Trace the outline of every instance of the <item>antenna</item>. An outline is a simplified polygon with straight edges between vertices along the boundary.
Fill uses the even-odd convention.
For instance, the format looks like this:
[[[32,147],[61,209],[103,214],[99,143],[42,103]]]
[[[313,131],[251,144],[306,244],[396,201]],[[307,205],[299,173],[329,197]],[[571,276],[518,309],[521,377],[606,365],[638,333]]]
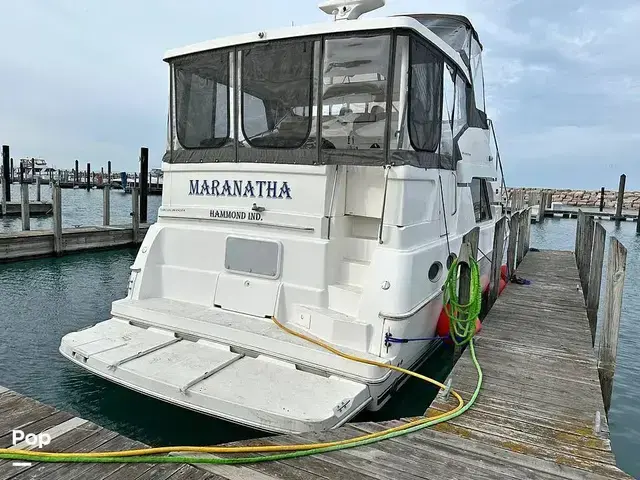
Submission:
[[[353,20],[358,19],[361,15],[375,10],[385,6],[385,0],[325,0],[319,4],[319,8],[326,13],[334,16],[334,20]]]

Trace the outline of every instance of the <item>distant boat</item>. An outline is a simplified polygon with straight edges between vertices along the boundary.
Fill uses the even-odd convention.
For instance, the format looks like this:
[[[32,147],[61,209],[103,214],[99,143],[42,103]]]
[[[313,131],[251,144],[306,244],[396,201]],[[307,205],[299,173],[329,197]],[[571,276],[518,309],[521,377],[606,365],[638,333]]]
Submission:
[[[26,173],[33,174],[31,173],[40,174],[44,170],[48,170],[46,161],[41,158],[35,158],[21,158],[19,163],[23,166]]]

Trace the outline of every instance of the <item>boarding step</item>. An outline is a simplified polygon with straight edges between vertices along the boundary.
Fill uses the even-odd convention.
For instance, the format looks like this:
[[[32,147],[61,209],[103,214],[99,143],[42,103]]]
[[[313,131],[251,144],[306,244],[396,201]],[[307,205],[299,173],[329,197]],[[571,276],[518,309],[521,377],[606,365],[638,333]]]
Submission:
[[[201,339],[194,341],[165,332],[137,327],[116,319],[112,319],[63,337],[60,348],[62,354],[80,366],[104,378],[139,392],[176,405],[270,432],[291,433],[326,430],[342,425],[365,407],[370,400],[367,385],[335,376],[325,376],[299,370],[295,364],[264,355],[253,357],[234,351],[229,346]]]
[[[365,281],[370,264],[370,261],[364,261],[345,259],[340,263],[340,272],[339,283],[342,284],[357,286],[362,286]]]
[[[362,288],[354,285],[339,284],[328,285],[328,307],[329,309],[351,317],[357,317],[362,293]]]
[[[344,257],[346,260],[365,261],[371,261],[374,251],[378,245],[377,240],[368,238],[358,237],[344,237]]]
[[[331,344],[347,347],[358,351],[367,352],[372,333],[372,326],[366,323],[358,321],[355,317],[349,316],[339,312],[324,308],[305,305],[296,305],[297,317],[296,323],[308,330],[314,336],[324,340]]]

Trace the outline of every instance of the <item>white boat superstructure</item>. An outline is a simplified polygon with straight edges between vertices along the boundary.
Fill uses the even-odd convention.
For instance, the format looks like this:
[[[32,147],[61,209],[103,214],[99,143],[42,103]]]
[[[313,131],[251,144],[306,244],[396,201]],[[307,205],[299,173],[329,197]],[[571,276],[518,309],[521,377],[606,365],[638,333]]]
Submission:
[[[24,169],[25,174],[29,176],[34,175],[40,175],[43,171],[47,170],[47,164],[45,159],[29,157],[29,158],[20,158],[20,164]]]
[[[466,17],[445,15],[411,15],[364,19],[356,17],[385,3],[381,0],[329,1],[320,6],[336,18],[335,22],[256,33],[207,42],[167,52],[171,73],[167,152],[163,158],[164,190],[157,223],[150,227],[133,264],[126,298],[113,302],[111,319],[63,337],[59,350],[73,362],[106,379],[167,402],[266,431],[298,432],[338,427],[364,409],[379,410],[406,379],[384,368],[352,362],[282,330],[271,320],[274,316],[289,328],[357,356],[407,368],[418,368],[439,342],[388,343],[387,338],[433,337],[442,308],[442,287],[448,266],[460,248],[462,235],[479,225],[481,252],[491,257],[495,221],[501,216],[500,170],[490,148],[490,131],[484,102],[481,49],[477,34]],[[480,257],[483,280],[487,284],[488,261]]]

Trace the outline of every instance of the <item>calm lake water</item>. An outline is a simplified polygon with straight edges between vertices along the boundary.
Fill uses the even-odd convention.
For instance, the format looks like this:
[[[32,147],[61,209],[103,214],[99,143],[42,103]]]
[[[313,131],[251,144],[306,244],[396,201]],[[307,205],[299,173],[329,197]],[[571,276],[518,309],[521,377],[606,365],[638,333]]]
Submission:
[[[62,218],[63,228],[69,228],[94,225],[102,225],[103,205],[103,194],[102,190],[95,189],[88,191],[80,189],[61,189],[62,195]],[[111,225],[131,224],[132,199],[131,195],[126,193],[122,190],[111,190],[110,209]],[[0,232],[19,231],[23,228],[20,216],[5,218],[0,216]],[[52,219],[50,215],[46,217],[35,217],[30,219],[30,230],[52,230]],[[161,196],[148,196],[148,222],[155,222],[158,209],[161,203]],[[52,188],[48,185],[41,185],[41,200],[51,202]],[[21,197],[19,184],[11,184],[11,202],[19,202]],[[30,185],[29,192],[31,201],[36,201],[36,190],[35,185]]]
[[[58,259],[35,260],[0,266],[0,329],[2,336],[0,347],[0,384],[149,444],[158,445],[212,444],[260,436],[264,434],[163,403],[106,382],[75,367],[58,353],[59,340],[66,333],[108,318],[111,302],[125,296],[129,268],[135,257],[135,250],[118,250],[107,252],[72,255]],[[634,294],[640,286],[640,237],[635,237],[635,224],[623,223],[617,228],[613,222],[604,222],[607,232],[618,237],[629,250],[621,331],[610,421],[612,442],[619,466],[632,475],[640,477],[640,408],[636,400],[640,397],[640,362],[636,354],[640,349],[640,299]],[[377,420],[422,414],[434,395],[434,389],[413,378],[381,413],[363,414],[358,420]],[[65,226],[90,225],[101,221],[102,191],[63,190],[63,222]],[[575,220],[547,219],[543,225],[532,225],[532,248],[574,250]],[[112,192],[112,223],[129,223],[131,196],[121,192]],[[438,354],[434,362],[438,367],[426,367],[421,373],[442,379],[453,361],[447,351]],[[20,218],[0,223],[0,231],[20,230]],[[149,219],[154,220],[161,197],[149,197]],[[32,220],[32,229],[50,229],[50,219]],[[50,198],[49,187],[43,186],[43,197]]]

